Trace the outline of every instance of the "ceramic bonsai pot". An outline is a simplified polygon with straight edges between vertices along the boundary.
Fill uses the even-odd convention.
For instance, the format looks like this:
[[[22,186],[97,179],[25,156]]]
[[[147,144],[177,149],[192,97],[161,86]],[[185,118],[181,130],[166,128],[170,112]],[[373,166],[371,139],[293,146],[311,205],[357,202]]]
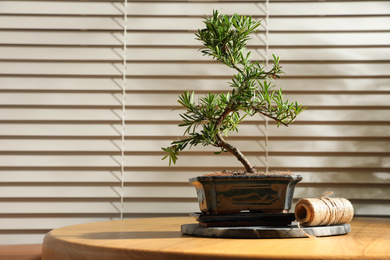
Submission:
[[[297,183],[303,179],[298,175],[238,175],[236,176],[198,176],[189,180],[190,184],[195,186],[197,193],[200,210],[205,214],[217,214],[238,213],[244,211],[256,212],[260,213],[263,212],[286,213],[290,210],[292,202],[294,190]]]

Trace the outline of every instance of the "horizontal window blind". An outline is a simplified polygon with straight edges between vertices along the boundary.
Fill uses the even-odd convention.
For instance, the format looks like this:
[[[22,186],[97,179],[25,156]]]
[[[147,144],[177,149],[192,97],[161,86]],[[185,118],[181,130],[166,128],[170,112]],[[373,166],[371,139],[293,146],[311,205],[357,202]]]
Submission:
[[[169,216],[182,216],[198,210],[195,189],[187,184],[188,178],[206,173],[225,169],[238,170],[242,166],[228,154],[213,155],[213,148],[198,148],[182,153],[176,166],[169,167],[160,148],[182,135],[179,123],[177,96],[185,90],[194,90],[198,94],[226,91],[233,71],[202,56],[198,49],[202,46],[195,40],[194,31],[204,26],[200,18],[216,9],[228,14],[239,13],[263,20],[261,31],[248,43],[254,59],[263,62],[274,54],[280,57],[285,75],[275,81],[275,85],[282,87],[288,100],[297,100],[308,107],[290,127],[278,127],[270,120],[267,128],[263,117],[252,117],[241,125],[239,134],[232,134],[228,139],[240,148],[259,169],[290,170],[303,176],[303,180],[297,187],[294,198],[317,197],[332,190],[336,196],[351,199],[357,215],[390,216],[390,87],[389,65],[390,61],[390,3],[386,1],[154,1],[128,1],[127,11],[126,72],[126,113],[124,190],[121,186],[122,110],[124,28],[124,1],[1,1],[0,6],[0,189],[0,243],[39,243],[50,229],[73,224],[114,219],[119,219],[122,211],[121,198],[123,192],[123,212],[125,218]]]

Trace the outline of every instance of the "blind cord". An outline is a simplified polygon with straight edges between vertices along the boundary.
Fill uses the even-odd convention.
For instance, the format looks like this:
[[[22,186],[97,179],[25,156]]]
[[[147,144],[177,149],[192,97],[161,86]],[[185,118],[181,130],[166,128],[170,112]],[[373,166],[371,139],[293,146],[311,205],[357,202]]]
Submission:
[[[124,11],[123,18],[124,22],[123,27],[123,55],[122,60],[123,58],[122,83],[122,113],[121,128],[122,126],[121,133],[121,157],[120,184],[121,188],[120,189],[120,219],[123,219],[124,211],[124,196],[125,174],[125,143],[126,121],[126,86],[127,82],[126,77],[127,61],[126,56],[127,58],[127,0],[124,0]]]
[[[268,70],[269,60],[268,62],[269,56],[269,0],[266,0],[265,5],[265,10],[266,14],[265,21],[266,26],[265,31],[265,65]],[[269,146],[269,141],[268,130],[269,132],[268,125],[268,118],[264,116],[265,122],[265,172],[268,173],[269,169],[269,149],[268,144]]]

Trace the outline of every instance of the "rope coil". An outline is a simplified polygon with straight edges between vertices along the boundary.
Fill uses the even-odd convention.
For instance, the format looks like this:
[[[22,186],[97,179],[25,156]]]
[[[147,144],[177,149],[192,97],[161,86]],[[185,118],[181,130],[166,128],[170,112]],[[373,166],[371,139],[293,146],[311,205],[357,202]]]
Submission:
[[[352,219],[354,214],[354,210],[352,205],[350,201],[344,198],[329,198],[325,197],[327,193],[319,198],[305,198],[298,201],[295,208],[295,216],[298,222],[303,226],[325,226],[349,223]]]

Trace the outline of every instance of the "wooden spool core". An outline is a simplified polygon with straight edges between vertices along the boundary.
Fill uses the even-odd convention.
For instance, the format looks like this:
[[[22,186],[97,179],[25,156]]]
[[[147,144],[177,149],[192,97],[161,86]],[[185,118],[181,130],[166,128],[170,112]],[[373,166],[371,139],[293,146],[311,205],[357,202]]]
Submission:
[[[300,204],[296,206],[295,213],[296,217],[298,222],[303,223],[305,223],[309,221],[312,217],[312,212],[308,205],[304,204]]]

